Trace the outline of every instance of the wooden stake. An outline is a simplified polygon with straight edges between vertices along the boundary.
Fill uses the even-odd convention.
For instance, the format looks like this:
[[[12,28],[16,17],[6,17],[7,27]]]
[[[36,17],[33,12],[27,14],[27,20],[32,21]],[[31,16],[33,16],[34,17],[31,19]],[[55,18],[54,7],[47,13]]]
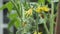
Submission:
[[[57,16],[56,25],[55,30],[55,34],[60,34],[60,0],[59,0],[58,7]]]

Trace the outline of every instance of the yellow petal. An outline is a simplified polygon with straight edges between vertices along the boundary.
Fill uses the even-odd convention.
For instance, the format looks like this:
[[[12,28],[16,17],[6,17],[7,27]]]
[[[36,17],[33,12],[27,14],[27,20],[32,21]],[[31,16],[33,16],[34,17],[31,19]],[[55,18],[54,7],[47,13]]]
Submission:
[[[29,10],[25,12],[26,17],[30,16],[31,14],[32,16],[32,10],[34,9],[30,8]]]
[[[38,34],[42,34],[42,32],[38,32]],[[37,34],[37,31],[35,31],[34,34]]]
[[[38,34],[42,34],[42,32],[38,32]]]
[[[34,33],[35,34],[37,34],[36,30]]]
[[[43,9],[41,10],[48,12],[50,9],[47,7],[46,6],[42,7]]]
[[[27,13],[27,14],[32,15],[32,8],[28,10]]]
[[[42,11],[42,9],[41,11],[42,7],[38,7],[36,10],[37,13],[41,13]]]

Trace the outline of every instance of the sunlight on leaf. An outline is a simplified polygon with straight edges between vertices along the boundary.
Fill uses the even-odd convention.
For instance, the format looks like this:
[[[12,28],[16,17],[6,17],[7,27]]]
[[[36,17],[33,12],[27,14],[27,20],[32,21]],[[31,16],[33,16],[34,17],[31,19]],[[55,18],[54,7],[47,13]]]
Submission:
[[[50,3],[51,3],[51,0],[46,0]]]
[[[11,11],[13,7],[13,4],[10,2],[9,2],[5,4],[0,8],[0,10],[2,10],[6,8],[9,10],[7,11]]]
[[[21,24],[19,19],[17,19],[14,24],[14,26],[18,29],[19,28]]]
[[[9,1],[6,5],[6,6],[8,9],[8,11],[11,11],[13,7],[13,4],[10,2]]]

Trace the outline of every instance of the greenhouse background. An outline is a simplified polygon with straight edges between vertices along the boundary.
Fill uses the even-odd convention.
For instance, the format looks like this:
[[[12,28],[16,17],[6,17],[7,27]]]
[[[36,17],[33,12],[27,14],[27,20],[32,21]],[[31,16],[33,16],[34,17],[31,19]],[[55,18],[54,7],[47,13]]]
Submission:
[[[8,27],[9,19],[7,16],[8,9],[6,8],[0,12],[0,34],[9,34],[9,32],[7,28]],[[9,0],[0,0],[0,7],[7,3]],[[12,30],[10,31],[14,33],[12,34],[16,34],[16,30],[17,31],[15,27],[14,26],[9,30]],[[30,4],[34,4],[39,0],[28,0],[26,1],[32,3]],[[55,7],[57,5],[58,1],[59,0],[53,0],[53,2],[55,3]],[[23,1],[24,0],[22,0],[22,1]],[[56,11],[56,10],[55,9],[55,11]],[[41,27],[42,27],[42,26],[41,25]]]

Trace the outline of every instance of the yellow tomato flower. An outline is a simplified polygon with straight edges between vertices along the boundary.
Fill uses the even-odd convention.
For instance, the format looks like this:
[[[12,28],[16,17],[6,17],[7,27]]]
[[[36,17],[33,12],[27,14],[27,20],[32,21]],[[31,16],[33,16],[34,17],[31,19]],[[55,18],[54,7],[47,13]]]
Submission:
[[[27,13],[27,14],[32,15],[32,8],[28,10]]]
[[[25,12],[26,16],[32,15],[32,10],[34,9],[30,8],[29,10]]]
[[[51,9],[46,6],[41,7],[44,8],[42,10],[46,12],[47,12]]]
[[[38,34],[42,34],[42,32],[38,32]],[[34,33],[35,34],[37,34],[36,30]]]
[[[36,12],[39,13],[43,12],[42,11],[41,8],[42,10],[42,7],[38,7],[37,9],[36,7]]]
[[[47,12],[51,9],[46,6],[40,6],[42,7],[39,6],[36,10],[37,13],[41,13],[43,11]]]

